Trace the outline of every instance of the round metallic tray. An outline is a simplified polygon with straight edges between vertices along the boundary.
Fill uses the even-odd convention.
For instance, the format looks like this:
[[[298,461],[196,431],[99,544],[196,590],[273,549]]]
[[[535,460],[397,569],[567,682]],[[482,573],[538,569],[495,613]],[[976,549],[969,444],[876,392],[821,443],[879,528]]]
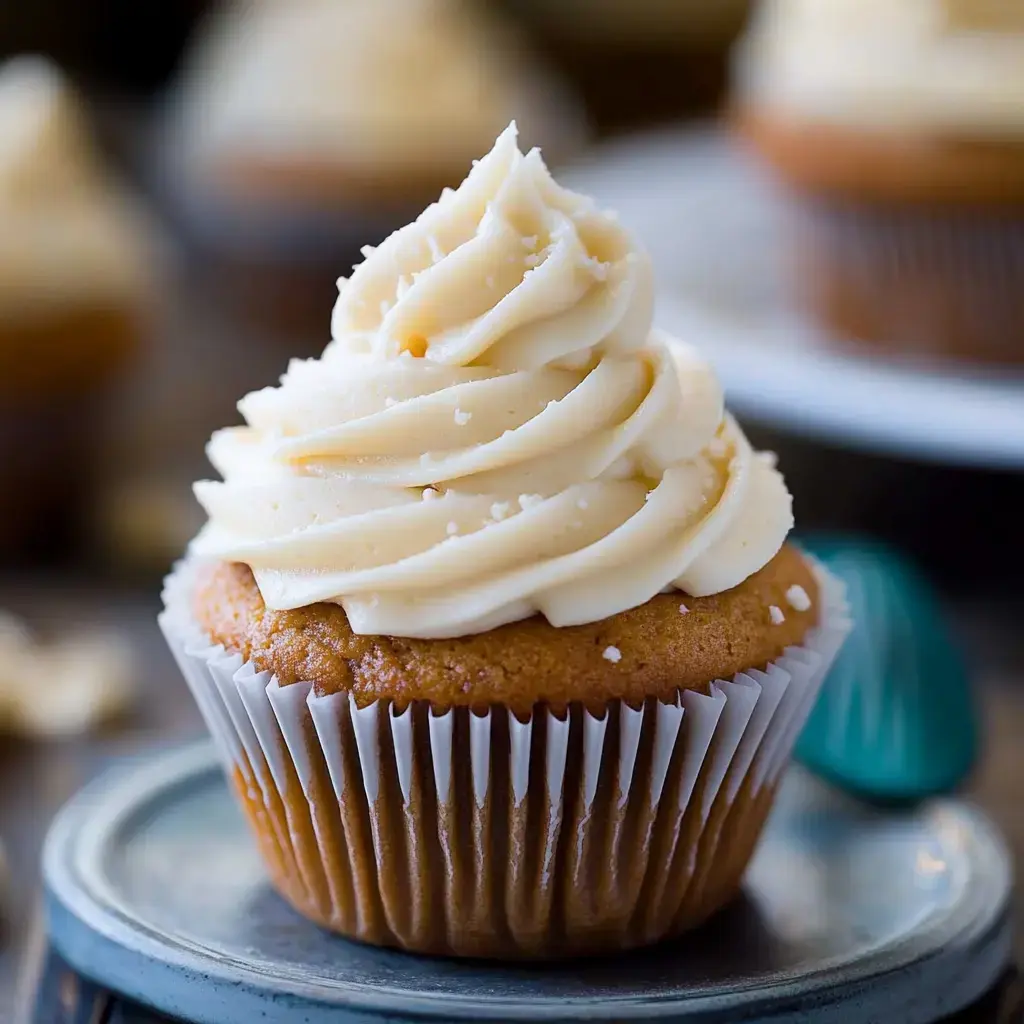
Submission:
[[[246,1024],[261,1019],[316,1024],[407,1019],[564,1021],[585,1020],[889,1022],[923,1024],[968,1005],[996,981],[1009,956],[1010,859],[997,832],[977,810],[948,799],[900,813],[875,811],[842,796],[796,768],[789,774],[751,870],[744,899],[696,935],[645,952],[580,962],[529,966],[423,958],[358,945],[327,934],[298,916],[270,890],[241,814],[236,809],[212,749],[206,743],[124,766],[86,789],[59,814],[43,854],[50,929],[55,947],[79,972],[153,1008],[202,1024]]]

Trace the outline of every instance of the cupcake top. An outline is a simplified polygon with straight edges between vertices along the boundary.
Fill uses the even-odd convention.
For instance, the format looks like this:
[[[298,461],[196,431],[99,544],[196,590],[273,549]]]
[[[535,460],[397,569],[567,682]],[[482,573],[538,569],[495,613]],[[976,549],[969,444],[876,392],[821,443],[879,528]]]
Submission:
[[[330,0],[242,0],[228,8],[204,35],[186,74],[181,103],[182,139],[197,165],[246,160],[263,171],[276,162],[319,162],[338,166],[357,182],[383,178],[435,180],[454,168],[453,185],[471,158],[481,153],[512,116],[519,119],[533,142],[559,144],[580,135],[580,124],[561,87],[533,63],[508,29],[457,0],[375,0],[371,3]]]
[[[0,315],[14,315],[68,302],[115,308],[133,303],[149,288],[149,233],[140,213],[107,171],[96,153],[77,99],[57,68],[43,58],[15,57],[0,66],[0,256]]]
[[[282,611],[320,602],[340,603],[355,633],[430,638],[470,635],[541,612],[554,627],[594,622],[639,605],[673,587],[695,597],[730,590],[771,560],[792,526],[791,498],[770,456],[756,454],[723,407],[721,391],[710,368],[693,349],[652,328],[652,282],[648,258],[614,217],[553,181],[537,149],[523,155],[511,125],[456,191],[448,190],[413,223],[393,234],[340,282],[330,344],[319,360],[292,362],[280,386],[249,394],[239,405],[247,425],[215,433],[207,453],[224,482],[199,482],[195,491],[211,519],[193,545],[196,555],[249,564],[268,608]]]
[[[1024,5],[1018,0],[767,0],[737,53],[737,79],[741,98],[800,118],[878,129],[906,128],[1013,137],[1024,135]]]

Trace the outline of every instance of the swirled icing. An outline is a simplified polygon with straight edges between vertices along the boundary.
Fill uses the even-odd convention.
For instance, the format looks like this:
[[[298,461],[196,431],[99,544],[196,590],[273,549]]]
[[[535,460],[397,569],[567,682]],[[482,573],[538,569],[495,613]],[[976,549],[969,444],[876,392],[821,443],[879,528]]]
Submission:
[[[1024,5],[1015,0],[767,0],[736,55],[737,82],[742,97],[802,116],[871,128],[917,128],[1018,136],[1024,132]]]
[[[372,251],[341,286],[332,324],[333,340],[319,360],[292,362],[279,387],[251,393],[239,404],[247,425],[215,433],[207,453],[224,480],[195,485],[210,520],[193,547],[198,554],[250,564],[268,607],[285,610],[320,601],[340,602],[357,632],[431,638],[477,633],[540,612],[555,626],[601,620],[675,587],[697,597],[730,589],[767,563],[779,549],[792,523],[790,496],[770,457],[756,454],[727,413],[714,374],[693,349],[652,328],[652,276],[648,258],[612,216],[553,182],[538,152],[520,153],[513,125],[459,187]]]

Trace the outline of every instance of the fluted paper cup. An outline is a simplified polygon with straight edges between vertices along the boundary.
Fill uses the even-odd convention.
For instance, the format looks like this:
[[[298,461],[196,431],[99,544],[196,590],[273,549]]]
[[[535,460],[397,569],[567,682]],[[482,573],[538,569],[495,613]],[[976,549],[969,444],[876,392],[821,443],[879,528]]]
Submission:
[[[858,204],[843,205],[818,201],[794,204],[792,212],[798,288],[813,314],[844,337],[874,346],[879,353],[948,357],[993,363],[1024,363],[1024,216],[1020,209],[959,211],[928,208],[901,210]]]
[[[539,958],[584,954],[648,944],[697,926],[735,895],[801,727],[850,625],[842,585],[819,567],[821,620],[803,642],[769,665],[709,684],[707,694],[681,689],[672,704],[651,699],[638,708],[613,700],[599,717],[577,705],[561,718],[540,704],[524,722],[503,707],[434,709],[424,701],[399,708],[384,698],[362,705],[347,694],[320,695],[311,682],[281,686],[272,674],[209,642],[189,611],[191,569],[184,563],[167,581],[160,624],[218,746],[224,766],[256,837],[273,884],[300,913],[331,930],[361,941],[426,953],[474,957]]]

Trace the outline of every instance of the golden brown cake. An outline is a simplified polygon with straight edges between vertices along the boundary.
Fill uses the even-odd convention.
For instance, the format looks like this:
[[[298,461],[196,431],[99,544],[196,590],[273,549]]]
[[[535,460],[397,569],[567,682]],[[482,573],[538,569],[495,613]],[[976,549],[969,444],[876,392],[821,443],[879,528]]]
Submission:
[[[614,217],[554,183],[538,152],[523,154],[510,127],[460,186],[374,250],[341,287],[328,347],[319,360],[294,361],[279,386],[250,394],[239,405],[247,425],[215,433],[207,452],[222,478],[194,488],[210,519],[167,584],[161,625],[219,745],[275,886],[302,914],[332,930],[368,942],[443,955],[531,958],[585,954],[646,944],[697,926],[736,894],[794,741],[848,625],[837,583],[785,541],[792,524],[791,498],[771,456],[755,452],[724,408],[715,375],[695,350],[653,328],[650,261]]]
[[[555,629],[540,615],[476,635],[440,640],[354,635],[342,607],[324,602],[289,611],[268,611],[247,565],[215,563],[200,573],[194,598],[195,620],[213,642],[251,662],[260,671],[271,671],[282,685],[310,679],[319,694],[351,693],[360,705],[386,698],[400,709],[421,700],[438,709],[501,705],[525,719],[539,703],[561,713],[570,705],[583,705],[598,713],[614,699],[637,705],[649,698],[672,701],[681,688],[706,692],[712,680],[730,677],[752,666],[760,668],[782,656],[787,647],[799,645],[818,619],[818,583],[797,549],[787,546],[765,567],[728,592],[688,599],[683,614],[678,594],[664,594],[600,622]],[[802,611],[791,608],[785,593],[799,586],[811,601]],[[772,622],[771,606],[786,609],[784,622]],[[615,663],[603,655],[611,645],[622,655]]]
[[[57,552],[73,530],[92,453],[95,412],[110,382],[131,358],[139,343],[150,300],[153,257],[148,224],[104,169],[92,145],[82,111],[59,71],[40,58],[18,57],[0,66],[0,325],[0,549],[6,558]]]
[[[1008,363],[1024,361],[1024,76],[1024,8],[1012,0],[914,0],[903,5],[827,0],[813,6],[800,0],[774,0],[766,6],[738,52],[734,121],[740,133],[791,195],[796,282],[810,309],[840,336],[873,345],[875,351]]]

